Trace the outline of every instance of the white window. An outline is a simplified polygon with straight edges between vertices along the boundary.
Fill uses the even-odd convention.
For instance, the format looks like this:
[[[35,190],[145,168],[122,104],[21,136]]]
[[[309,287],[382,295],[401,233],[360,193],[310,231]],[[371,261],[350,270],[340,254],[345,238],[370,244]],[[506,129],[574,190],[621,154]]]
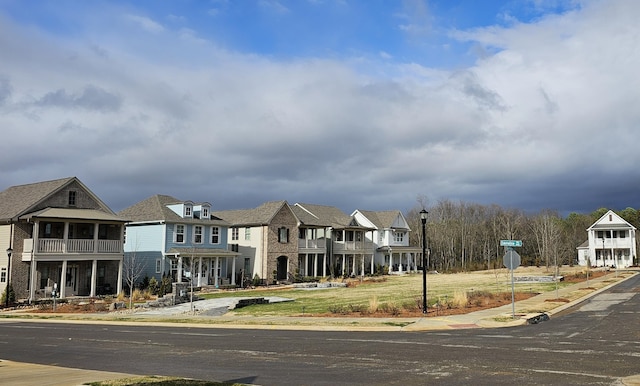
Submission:
[[[7,281],[7,268],[5,267],[3,267],[0,272],[0,282],[4,283],[5,282]]]
[[[192,217],[192,207],[190,206],[185,206],[185,217]]]
[[[184,243],[185,227],[185,226],[181,224],[177,224],[175,225],[174,238],[174,242],[177,243]]]
[[[202,208],[202,213],[201,218],[204,219],[209,219],[209,209],[205,207]]]
[[[278,229],[278,241],[281,243],[288,243],[289,241],[289,229],[284,227],[282,227]]]
[[[233,228],[232,229],[232,240],[239,240],[239,228],[235,227]]]
[[[210,239],[211,244],[219,244],[219,227],[211,227],[211,241]]]
[[[161,259],[156,259],[156,272],[157,274],[161,273]]]
[[[245,240],[250,240],[251,238],[251,228],[247,227],[245,229]]]
[[[203,227],[199,225],[195,225],[194,228],[194,233],[193,242],[196,244],[201,244],[203,241]]]
[[[394,241],[397,243],[401,243],[404,241],[404,237],[405,233],[403,232],[394,232]]]

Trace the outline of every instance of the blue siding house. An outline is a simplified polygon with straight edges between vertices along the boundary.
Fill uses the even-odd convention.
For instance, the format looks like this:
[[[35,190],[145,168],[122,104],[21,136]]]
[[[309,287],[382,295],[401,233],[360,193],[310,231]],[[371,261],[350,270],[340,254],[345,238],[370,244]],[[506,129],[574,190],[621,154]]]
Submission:
[[[228,250],[227,237],[229,226],[227,222],[211,214],[211,204],[182,201],[168,195],[154,195],[123,210],[118,214],[132,221],[126,224],[124,251],[126,261],[134,260],[142,263],[142,277],[155,277],[159,282],[163,277],[170,276],[175,283],[188,279],[193,279],[193,285],[201,286],[235,285],[237,275],[241,268],[241,264],[235,264],[238,253]]]

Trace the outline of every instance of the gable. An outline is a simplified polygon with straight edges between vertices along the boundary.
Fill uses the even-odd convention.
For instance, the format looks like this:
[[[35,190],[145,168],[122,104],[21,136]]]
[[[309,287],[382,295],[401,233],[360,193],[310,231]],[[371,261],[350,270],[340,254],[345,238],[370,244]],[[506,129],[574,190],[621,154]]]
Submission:
[[[621,217],[611,210],[610,210],[588,228],[588,230],[611,229],[636,229],[633,226]]]

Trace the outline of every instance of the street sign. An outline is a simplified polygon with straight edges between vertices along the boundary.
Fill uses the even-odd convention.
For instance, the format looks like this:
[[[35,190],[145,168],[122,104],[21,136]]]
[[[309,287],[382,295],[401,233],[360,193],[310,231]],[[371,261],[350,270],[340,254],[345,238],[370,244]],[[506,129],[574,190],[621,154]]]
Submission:
[[[501,240],[500,242],[500,246],[513,247],[522,247],[522,245],[523,245],[521,240]]]
[[[505,267],[511,270],[513,270],[520,266],[521,260],[520,256],[515,250],[509,249],[505,254],[503,259],[503,263]]]

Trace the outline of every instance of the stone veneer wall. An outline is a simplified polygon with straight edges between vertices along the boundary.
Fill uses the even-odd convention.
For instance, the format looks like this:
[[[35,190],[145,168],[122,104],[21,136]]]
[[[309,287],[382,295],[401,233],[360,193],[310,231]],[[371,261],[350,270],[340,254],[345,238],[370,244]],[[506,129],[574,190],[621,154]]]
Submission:
[[[22,256],[24,244],[24,240],[32,237],[32,229],[33,225],[25,222],[21,222],[17,223],[14,223],[12,246],[13,251],[11,261],[11,284],[15,292],[17,300],[27,299],[29,295],[28,287],[30,267],[30,263],[24,262],[22,260]]]
[[[298,233],[297,220],[288,206],[284,206],[274,217],[268,227],[267,242],[268,247],[267,252],[267,278],[270,283],[273,279],[273,271],[277,269],[277,258],[285,255],[288,259],[288,272],[294,274],[298,268]],[[281,227],[289,228],[289,238],[288,243],[280,243],[278,239],[278,232]]]

